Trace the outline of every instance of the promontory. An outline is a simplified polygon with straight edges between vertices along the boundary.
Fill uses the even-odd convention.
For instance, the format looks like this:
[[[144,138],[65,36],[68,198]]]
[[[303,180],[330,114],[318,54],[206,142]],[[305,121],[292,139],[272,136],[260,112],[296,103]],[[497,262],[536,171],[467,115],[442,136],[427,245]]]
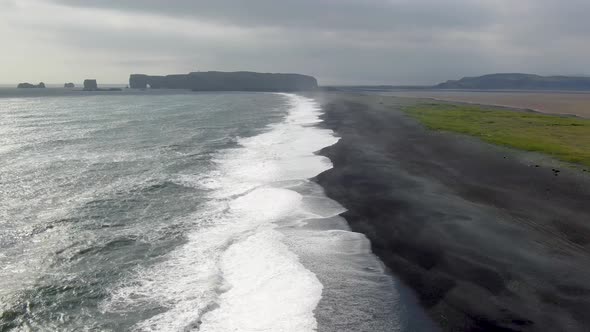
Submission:
[[[512,73],[500,73],[496,74],[492,74],[475,77],[467,77],[457,80],[450,80],[433,87],[437,89],[480,89],[484,90],[491,89],[532,90],[590,90],[590,77],[584,76],[542,76],[530,74]]]
[[[311,76],[296,74],[262,73],[239,71],[241,72],[227,72],[210,71],[206,72],[192,72],[187,74],[183,74],[160,76],[152,76],[141,74],[134,74],[130,75],[129,84],[131,88],[140,89],[150,88],[155,89],[163,88],[168,89],[190,89],[195,91],[298,91],[315,90],[318,86],[317,80]]]

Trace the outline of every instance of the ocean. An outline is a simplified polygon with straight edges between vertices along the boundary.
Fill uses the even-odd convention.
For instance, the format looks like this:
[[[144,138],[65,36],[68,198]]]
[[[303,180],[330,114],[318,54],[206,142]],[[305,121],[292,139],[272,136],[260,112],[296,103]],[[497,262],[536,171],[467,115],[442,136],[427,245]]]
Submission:
[[[167,91],[127,91],[116,93],[89,93],[55,89],[29,92],[0,88],[0,331],[429,331],[433,329],[411,292],[385,270],[382,263],[372,254],[366,236],[352,232],[339,214],[345,211],[337,202],[329,199],[311,178],[332,167],[330,160],[314,153],[337,142],[334,132],[320,127],[321,106],[312,98],[294,94],[262,93],[198,93]]]

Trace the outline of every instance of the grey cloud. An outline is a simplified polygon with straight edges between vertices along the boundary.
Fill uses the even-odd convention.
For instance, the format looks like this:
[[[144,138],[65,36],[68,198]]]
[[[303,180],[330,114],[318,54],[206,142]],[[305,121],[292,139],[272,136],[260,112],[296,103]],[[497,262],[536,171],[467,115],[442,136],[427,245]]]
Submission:
[[[297,72],[316,75],[322,83],[358,84],[387,83],[397,84],[412,83],[430,83],[454,77],[457,72],[477,70],[492,65],[485,51],[465,45],[446,48],[432,36],[416,36],[400,44],[396,39],[399,35],[386,33],[374,34],[310,34],[298,31],[286,31],[244,41],[212,39],[200,39],[181,34],[171,35],[164,33],[146,33],[140,29],[117,30],[98,27],[85,27],[77,29],[64,28],[55,34],[55,43],[72,45],[81,52],[103,51],[109,53],[118,53],[117,65],[126,66],[130,72],[145,71],[158,75],[157,70],[173,67],[173,62],[185,70],[247,70]],[[408,44],[414,44],[413,48],[408,48]]]
[[[216,21],[245,26],[274,26],[304,29],[313,28],[336,29],[355,29],[378,30],[409,26],[424,28],[469,27],[486,25],[493,23],[493,15],[489,7],[473,1],[457,0],[442,1],[438,0],[403,0],[399,1],[377,0],[310,0],[288,1],[264,0],[237,1],[227,0],[205,1],[178,0],[173,2],[158,0],[90,0],[86,1],[68,0],[56,0],[60,3],[73,6],[121,10],[125,11],[154,13],[179,17],[189,17]]]
[[[590,21],[585,18],[590,10],[590,2],[586,0],[477,0],[308,0],[290,1],[264,0],[234,1],[228,0],[206,1],[178,0],[174,1],[152,0],[25,0],[51,5],[55,13],[84,13],[84,19],[38,20],[9,19],[12,28],[30,37],[37,31],[51,47],[62,48],[74,62],[93,52],[103,66],[115,66],[126,72],[143,71],[156,74],[176,70],[228,70],[289,71],[316,75],[323,83],[362,84],[427,84],[468,75],[477,75],[492,72],[532,72],[542,74],[586,74],[585,69],[590,67]]]

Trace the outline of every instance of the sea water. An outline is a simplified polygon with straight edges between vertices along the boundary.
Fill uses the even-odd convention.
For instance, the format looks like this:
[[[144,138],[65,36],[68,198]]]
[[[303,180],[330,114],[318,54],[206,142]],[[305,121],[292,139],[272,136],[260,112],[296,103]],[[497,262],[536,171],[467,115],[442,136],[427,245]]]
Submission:
[[[95,94],[68,92],[17,94],[3,91],[0,102],[0,330],[123,331],[426,331],[432,328],[410,292],[386,272],[363,235],[351,232],[339,214],[346,211],[309,178],[331,168],[330,160],[314,153],[339,140],[330,130],[319,128],[321,106],[311,98],[294,94],[252,93],[181,93],[169,91]]]

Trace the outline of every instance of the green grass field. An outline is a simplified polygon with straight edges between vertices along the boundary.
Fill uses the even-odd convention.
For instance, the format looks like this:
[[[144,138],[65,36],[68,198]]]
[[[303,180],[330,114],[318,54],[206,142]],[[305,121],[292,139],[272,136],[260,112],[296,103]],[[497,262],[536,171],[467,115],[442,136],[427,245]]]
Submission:
[[[583,165],[590,166],[590,120],[578,118],[553,116],[535,113],[512,111],[489,107],[473,105],[457,105],[442,103],[429,103],[406,107],[404,110],[410,115],[418,120],[430,129],[457,132],[477,137],[491,143],[529,151],[540,152],[564,161]]]

